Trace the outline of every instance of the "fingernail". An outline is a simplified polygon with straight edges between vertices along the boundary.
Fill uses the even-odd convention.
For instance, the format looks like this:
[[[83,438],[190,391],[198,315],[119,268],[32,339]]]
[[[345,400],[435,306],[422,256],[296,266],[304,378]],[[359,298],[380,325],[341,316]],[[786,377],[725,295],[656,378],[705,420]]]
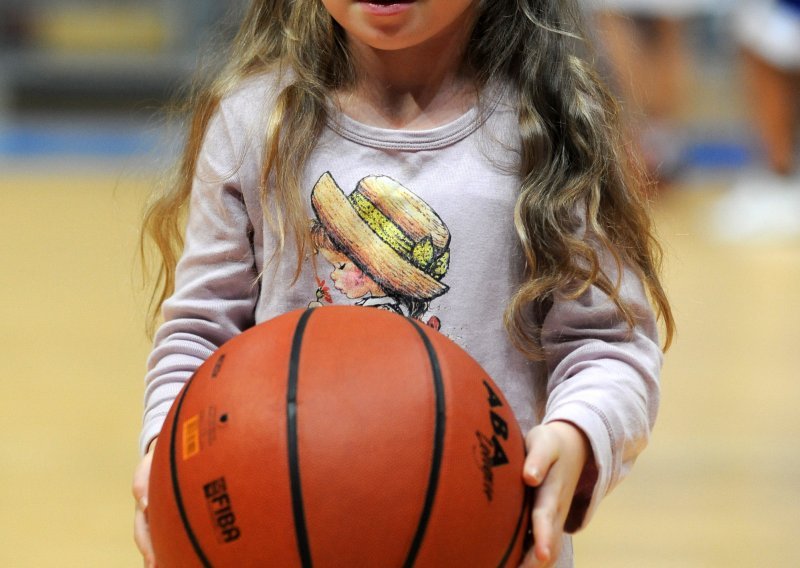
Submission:
[[[147,510],[148,504],[148,498],[145,496],[143,496],[138,499],[138,505],[140,509],[140,510],[145,511]]]
[[[535,467],[531,467],[527,469],[527,475],[537,483],[541,482],[540,471]]]

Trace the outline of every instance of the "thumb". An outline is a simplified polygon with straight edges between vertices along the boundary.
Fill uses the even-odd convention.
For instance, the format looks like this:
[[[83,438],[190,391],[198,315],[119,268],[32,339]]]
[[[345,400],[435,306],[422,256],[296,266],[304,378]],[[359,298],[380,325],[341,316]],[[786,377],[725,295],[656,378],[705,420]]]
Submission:
[[[523,478],[526,484],[533,487],[537,487],[541,485],[547,476],[552,466],[559,457],[559,449],[558,442],[549,430],[541,425],[530,430],[525,440],[527,453],[523,468]]]
[[[146,455],[141,459],[134,472],[132,487],[132,492],[138,508],[143,511],[146,511],[148,503],[149,481],[150,473],[152,462],[154,448],[154,444]]]

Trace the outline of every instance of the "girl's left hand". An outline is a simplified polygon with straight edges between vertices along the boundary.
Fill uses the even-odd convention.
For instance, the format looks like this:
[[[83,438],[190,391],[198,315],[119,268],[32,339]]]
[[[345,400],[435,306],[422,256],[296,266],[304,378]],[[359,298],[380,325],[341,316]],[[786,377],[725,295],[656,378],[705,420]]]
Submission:
[[[526,437],[527,455],[524,466],[523,477],[526,484],[536,488],[532,512],[534,546],[529,550],[522,561],[521,568],[544,568],[553,566],[559,557],[564,526],[581,474],[591,454],[589,442],[581,430],[567,422],[555,421],[533,428]]]

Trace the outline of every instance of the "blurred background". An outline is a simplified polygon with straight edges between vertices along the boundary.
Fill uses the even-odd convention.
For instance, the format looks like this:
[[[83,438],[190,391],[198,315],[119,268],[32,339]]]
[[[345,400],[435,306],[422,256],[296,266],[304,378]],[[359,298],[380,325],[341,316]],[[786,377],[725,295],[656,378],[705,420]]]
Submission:
[[[590,526],[574,540],[579,567],[800,567],[800,549],[796,545],[800,520],[800,386],[796,362],[800,340],[800,189],[797,140],[800,99],[800,7],[796,0],[665,0],[585,0],[600,69],[622,101],[635,140],[655,181],[651,197],[665,252],[666,281],[680,331],[664,367],[662,409],[651,443],[627,481],[608,497]],[[143,329],[147,303],[136,258],[138,229],[144,202],[180,148],[165,107],[192,79],[199,65],[213,66],[218,45],[231,33],[242,1],[178,0],[0,0],[0,246],[4,266],[0,280],[2,353],[0,435],[1,567],[129,567],[142,565],[132,540],[131,474],[136,463],[145,360],[150,346]]]

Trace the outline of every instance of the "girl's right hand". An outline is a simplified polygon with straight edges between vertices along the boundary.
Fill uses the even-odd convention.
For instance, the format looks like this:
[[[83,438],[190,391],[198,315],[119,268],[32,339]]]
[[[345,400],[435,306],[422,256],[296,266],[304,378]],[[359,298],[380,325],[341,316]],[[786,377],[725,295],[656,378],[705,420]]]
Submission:
[[[132,489],[136,505],[134,524],[134,539],[143,557],[145,568],[156,568],[156,564],[151,541],[147,515],[149,479],[153,453],[156,444],[155,440],[151,443],[146,455],[141,459],[134,472]]]

